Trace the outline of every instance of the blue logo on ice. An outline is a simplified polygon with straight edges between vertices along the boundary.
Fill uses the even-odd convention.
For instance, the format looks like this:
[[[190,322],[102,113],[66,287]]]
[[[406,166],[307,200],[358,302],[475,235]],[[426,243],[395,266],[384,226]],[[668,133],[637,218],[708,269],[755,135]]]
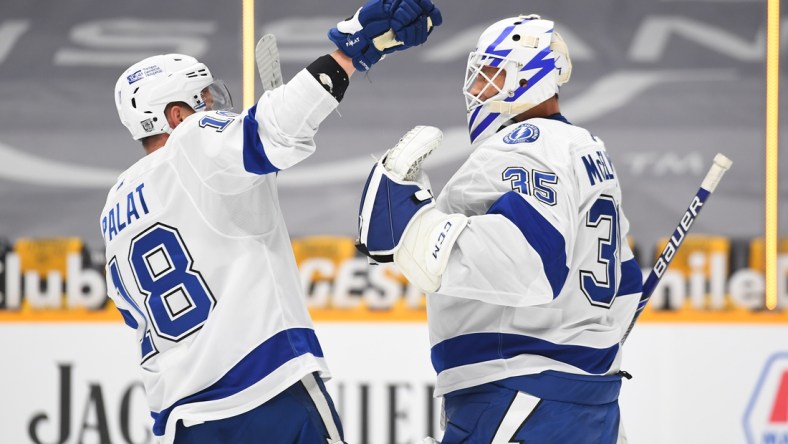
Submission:
[[[527,143],[531,143],[537,140],[540,134],[539,128],[529,123],[524,123],[516,128],[510,133],[503,138],[504,142],[508,144],[514,144],[526,142]]]
[[[744,413],[743,423],[747,444],[755,444],[784,443],[788,442],[788,352],[779,352],[771,356],[764,366],[751,398]]]
[[[143,74],[142,70],[138,70],[127,77],[128,83],[131,84],[135,83],[135,82],[140,80],[143,78]]]

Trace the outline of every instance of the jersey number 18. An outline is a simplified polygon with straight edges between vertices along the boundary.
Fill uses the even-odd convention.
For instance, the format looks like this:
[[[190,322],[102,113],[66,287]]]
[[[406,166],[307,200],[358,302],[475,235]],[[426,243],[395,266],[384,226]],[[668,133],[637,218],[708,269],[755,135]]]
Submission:
[[[158,353],[151,335],[174,342],[178,342],[201,328],[216,303],[215,299],[200,272],[192,268],[193,260],[177,228],[158,223],[146,230],[132,240],[128,262],[138,290],[142,297],[144,309],[132,298],[121,277],[117,260],[114,256],[108,263],[108,270],[116,290],[121,298],[130,305],[144,324],[145,334],[142,341],[142,362]],[[139,325],[131,313],[121,310],[127,324],[137,329]]]

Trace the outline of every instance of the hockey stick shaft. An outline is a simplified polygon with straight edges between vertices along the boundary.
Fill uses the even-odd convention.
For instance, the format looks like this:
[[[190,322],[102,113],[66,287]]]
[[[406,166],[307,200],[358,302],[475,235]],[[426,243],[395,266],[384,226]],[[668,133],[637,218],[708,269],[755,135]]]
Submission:
[[[704,179],[699,189],[691,201],[687,209],[682,216],[672,235],[651,270],[643,285],[643,290],[634,316],[632,320],[620,342],[623,345],[662,277],[672,261],[675,257],[678,250],[703,207],[706,201],[716,188],[725,172],[731,167],[732,161],[722,154],[717,154],[711,167]]]
[[[280,59],[276,38],[273,34],[266,34],[257,43],[255,49],[255,59],[259,76],[263,87],[263,92],[271,90],[283,84]]]

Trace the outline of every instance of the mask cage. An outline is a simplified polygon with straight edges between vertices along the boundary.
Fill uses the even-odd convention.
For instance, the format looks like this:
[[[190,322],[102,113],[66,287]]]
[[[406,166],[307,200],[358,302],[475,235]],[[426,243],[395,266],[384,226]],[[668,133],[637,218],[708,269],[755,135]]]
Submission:
[[[504,57],[477,52],[470,52],[468,60],[463,90],[466,106],[466,111],[471,112],[478,107],[491,100],[497,99],[501,99],[507,96],[504,90],[505,85],[506,73],[505,66],[510,60]],[[479,77],[487,82],[484,87],[475,95],[470,92]],[[504,87],[499,88],[494,82],[501,74],[504,78]],[[482,70],[487,66],[491,66],[498,69],[490,76]],[[496,92],[484,100],[480,99],[491,88]]]

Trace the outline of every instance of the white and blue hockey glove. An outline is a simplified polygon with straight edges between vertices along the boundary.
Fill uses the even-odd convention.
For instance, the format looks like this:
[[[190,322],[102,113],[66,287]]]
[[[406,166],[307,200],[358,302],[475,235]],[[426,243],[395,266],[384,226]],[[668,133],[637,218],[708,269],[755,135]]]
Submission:
[[[421,170],[421,164],[432,151],[440,145],[443,135],[437,127],[418,126],[409,132],[373,166],[362,195],[359,217],[359,236],[357,249],[377,262],[394,262],[405,276],[415,285],[428,293],[439,289],[441,276],[447,265],[451,249],[467,223],[467,217],[460,214],[446,214],[436,209],[426,176]]]
[[[360,71],[367,71],[387,54],[423,44],[435,26],[442,24],[442,17],[438,8],[429,0],[370,0],[352,16],[338,24],[328,32],[329,39],[346,55],[351,58],[356,69]]]

